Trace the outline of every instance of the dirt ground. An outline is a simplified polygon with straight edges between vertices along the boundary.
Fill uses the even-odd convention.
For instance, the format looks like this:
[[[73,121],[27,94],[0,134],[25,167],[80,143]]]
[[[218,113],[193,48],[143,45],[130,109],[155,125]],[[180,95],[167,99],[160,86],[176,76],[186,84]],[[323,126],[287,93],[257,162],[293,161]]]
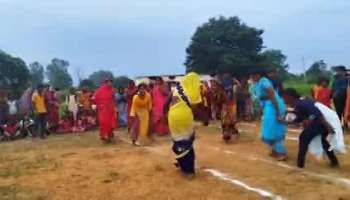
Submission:
[[[156,200],[189,199],[210,200],[223,199],[246,200],[262,199],[333,200],[350,200],[350,160],[349,155],[338,155],[342,166],[338,169],[332,169],[328,167],[327,159],[317,160],[310,155],[308,156],[305,170],[298,170],[295,165],[298,141],[296,139],[298,134],[294,131],[289,133],[286,141],[290,160],[286,162],[277,162],[267,156],[268,150],[260,141],[257,132],[257,125],[253,123],[243,123],[238,126],[242,131],[240,138],[228,145],[222,142],[218,125],[214,123],[208,127],[198,127],[196,144],[197,168],[197,176],[191,180],[185,179],[173,165],[174,158],[171,149],[171,143],[169,137],[156,138],[151,146],[143,148],[131,146],[124,130],[118,130],[118,138],[114,144],[102,144],[99,140],[96,132],[50,136],[45,140],[36,140],[30,139],[0,144],[0,200],[20,199],[37,200],[51,199],[56,200],[104,200],[115,199],[122,200],[145,199]],[[217,177],[213,171],[220,173],[223,177]],[[350,144],[350,136],[345,138]],[[270,193],[264,196],[264,192]]]

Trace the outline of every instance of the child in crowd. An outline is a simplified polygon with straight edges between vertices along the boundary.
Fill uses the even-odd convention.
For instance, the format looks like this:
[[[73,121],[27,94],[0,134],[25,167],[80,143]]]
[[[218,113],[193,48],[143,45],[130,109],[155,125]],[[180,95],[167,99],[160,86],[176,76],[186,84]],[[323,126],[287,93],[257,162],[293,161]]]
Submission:
[[[299,150],[297,164],[299,168],[304,168],[305,162],[305,157],[309,147],[309,143],[319,136],[320,136],[323,150],[327,155],[331,163],[331,167],[337,167],[339,164],[333,149],[345,149],[342,137],[342,131],[339,119],[336,115],[336,113],[327,107],[319,103],[316,103],[312,100],[300,99],[299,95],[295,89],[290,88],[283,91],[283,96],[285,103],[294,109],[294,113],[297,117],[291,122],[298,123],[304,122],[304,129],[299,137]],[[334,139],[335,143],[332,147],[327,138],[331,133]],[[310,150],[312,149],[310,145]]]

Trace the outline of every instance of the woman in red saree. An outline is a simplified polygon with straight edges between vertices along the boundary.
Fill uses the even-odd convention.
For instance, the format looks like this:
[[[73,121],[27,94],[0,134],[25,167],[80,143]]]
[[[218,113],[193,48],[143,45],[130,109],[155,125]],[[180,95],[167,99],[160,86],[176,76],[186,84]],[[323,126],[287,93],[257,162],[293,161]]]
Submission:
[[[132,101],[134,96],[135,95],[137,94],[137,89],[136,85],[134,81],[130,81],[127,89],[127,104],[128,120],[128,132],[130,132],[132,125],[132,120],[130,116],[131,109],[132,105]]]
[[[49,129],[53,131],[56,131],[58,127],[59,121],[59,102],[57,98],[56,92],[57,91],[52,88],[48,89],[45,94],[46,101],[48,108],[48,119]]]
[[[156,82],[152,90],[152,124],[153,132],[160,136],[166,135],[169,133],[169,129],[166,122],[166,116],[164,116],[164,105],[168,96],[169,91],[167,86],[162,79],[160,77],[156,79]]]
[[[94,95],[94,100],[97,106],[98,118],[100,130],[100,136],[101,140],[103,140],[107,142],[110,142],[114,135],[113,134],[113,129],[116,128],[116,115],[114,99],[114,91],[112,85],[112,80],[108,79],[110,80],[103,81],[105,82],[99,87],[101,88],[97,89]]]

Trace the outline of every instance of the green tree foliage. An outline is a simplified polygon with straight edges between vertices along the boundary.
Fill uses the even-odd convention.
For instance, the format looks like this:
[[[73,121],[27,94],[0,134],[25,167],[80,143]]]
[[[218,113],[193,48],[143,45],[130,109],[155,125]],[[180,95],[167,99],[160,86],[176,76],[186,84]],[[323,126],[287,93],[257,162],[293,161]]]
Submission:
[[[67,89],[71,87],[73,83],[72,77],[71,76],[68,71],[69,63],[70,62],[60,59],[54,58],[48,66],[47,66],[46,70],[46,74],[49,81],[49,84],[54,87],[62,89]]]
[[[28,82],[29,82],[30,76],[29,71],[25,63],[22,59],[15,57],[12,56],[2,51],[0,51],[0,89],[4,88],[5,89],[9,89],[14,95],[19,96],[27,86]]]
[[[38,62],[34,62],[29,65],[30,75],[30,81],[32,86],[35,87],[44,82],[44,67]]]
[[[317,82],[317,80],[321,77],[327,78],[331,78],[332,73],[328,70],[327,65],[323,60],[319,60],[319,61],[314,62],[310,67],[305,73],[306,78],[309,83],[313,83]]]
[[[208,22],[197,28],[195,33],[192,38],[189,46],[186,50],[187,56],[185,63],[187,71],[195,71],[199,73],[212,73],[225,71],[228,72],[241,74],[247,72],[250,68],[258,65],[260,57],[258,55],[262,48],[263,42],[262,36],[263,30],[250,27],[243,23],[241,21],[238,17],[221,17],[217,18],[211,18]]]
[[[277,70],[279,78],[284,80],[285,79],[290,75],[288,72],[288,64],[286,64],[286,61],[287,57],[283,54],[281,50],[269,49],[261,53],[260,56],[261,62],[260,60],[260,65],[264,66],[268,69],[273,69]]]
[[[104,79],[109,78],[114,79],[113,73],[109,71],[101,70],[99,71],[93,72],[89,77],[88,79],[92,81],[93,81],[96,86],[100,86]]]
[[[121,87],[126,88],[131,80],[127,77],[125,76],[118,76],[120,77],[116,77],[114,80],[114,84],[116,88],[117,88]]]
[[[92,80],[88,79],[83,79],[85,80],[80,81],[79,88],[86,87],[91,90],[95,90],[96,88],[96,86]]]

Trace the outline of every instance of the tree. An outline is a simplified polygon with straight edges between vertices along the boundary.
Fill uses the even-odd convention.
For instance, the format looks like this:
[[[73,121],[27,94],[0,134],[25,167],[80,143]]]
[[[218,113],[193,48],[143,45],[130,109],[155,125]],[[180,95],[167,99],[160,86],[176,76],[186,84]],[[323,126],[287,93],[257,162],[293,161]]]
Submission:
[[[269,49],[267,50],[266,50],[260,54],[260,66],[264,66],[268,69],[272,69],[277,70],[279,78],[284,80],[285,79],[290,75],[288,71],[287,71],[289,66],[286,63],[286,61],[287,57],[283,54],[281,50]]]
[[[332,73],[327,69],[327,65],[323,60],[319,60],[319,61],[314,62],[310,67],[305,73],[306,79],[307,77],[308,82],[313,82],[313,83],[317,82],[317,80],[321,77],[327,78],[331,78]]]
[[[238,17],[220,17],[219,19],[211,18],[208,22],[197,28],[195,33],[192,38],[189,46],[186,50],[187,56],[185,64],[187,71],[195,71],[199,73],[212,73],[224,71],[234,73],[243,73],[250,69],[249,68],[257,65],[259,58],[258,53],[262,50],[263,40],[261,36],[263,34],[263,30],[250,27],[243,23],[241,21]]]
[[[12,56],[0,50],[0,89],[10,89],[10,91],[12,91],[14,95],[19,96],[26,89],[30,76],[29,71],[25,63],[22,59],[15,57]]]
[[[125,76],[118,76],[120,77],[116,77],[114,80],[114,84],[116,88],[117,88],[121,87],[126,88],[131,80],[127,77]]]
[[[56,87],[62,89],[67,89],[71,87],[73,83],[72,77],[71,76],[68,71],[69,63],[70,62],[60,59],[54,58],[48,66],[47,65],[46,72],[49,82],[49,84],[54,87]]]
[[[44,82],[44,67],[38,62],[34,62],[29,65],[30,75],[30,81],[33,87],[35,87]]]
[[[112,79],[114,79],[113,73],[109,71],[101,70],[99,71],[93,72],[89,77],[88,79],[92,81],[93,81],[96,86],[100,86],[102,84],[103,80],[107,78]]]
[[[91,90],[95,90],[96,88],[96,86],[92,80],[88,79],[83,79],[85,80],[80,81],[79,88],[86,87]]]

